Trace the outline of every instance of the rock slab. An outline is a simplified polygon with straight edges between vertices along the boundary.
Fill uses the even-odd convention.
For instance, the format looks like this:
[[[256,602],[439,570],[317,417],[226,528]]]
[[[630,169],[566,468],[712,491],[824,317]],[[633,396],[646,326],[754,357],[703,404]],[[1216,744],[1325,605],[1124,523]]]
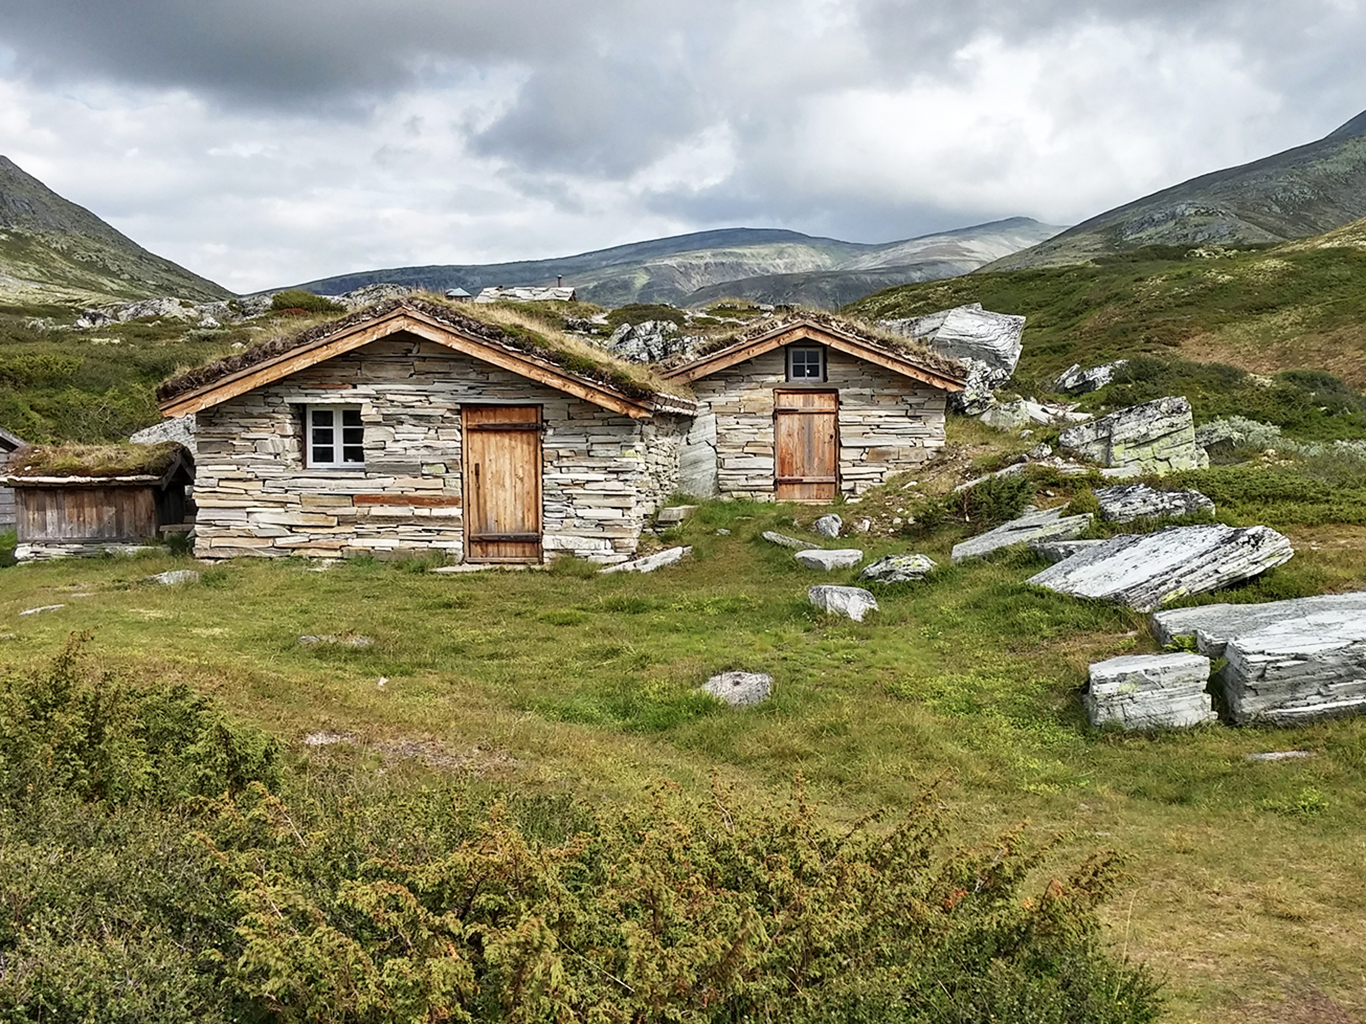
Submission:
[[[1072,540],[1090,528],[1092,518],[1090,514],[1063,516],[1064,507],[1041,511],[1032,512],[985,533],[964,541],[954,546],[951,553],[951,560],[955,563],[968,558],[979,557],[1008,546],[1048,540]]]
[[[676,563],[693,551],[690,546],[671,548],[646,557],[609,566],[599,570],[600,574],[608,574],[620,572],[648,573],[665,566]]]
[[[880,321],[880,325],[896,333],[922,341],[940,354],[959,361],[969,373],[965,390],[950,397],[951,406],[969,415],[979,415],[991,405],[993,391],[1011,378],[1021,354],[1025,317],[986,311],[978,302],[915,318]]]
[[[1264,526],[1237,528],[1220,525],[1173,527],[1152,534],[1115,536],[1101,545],[1076,553],[1031,578],[1029,583],[1076,597],[1098,599],[1124,604],[1141,611],[1150,612],[1178,598],[1204,593],[1251,578],[1290,559],[1294,553],[1288,538]]]
[[[1275,625],[1308,632],[1307,619],[1321,612],[1336,612],[1366,620],[1366,590],[1335,595],[1324,595],[1255,604],[1216,604],[1157,612],[1150,618],[1150,628],[1156,640],[1165,647],[1184,639],[1193,640],[1199,653],[1215,658],[1224,658],[1226,645],[1233,639],[1261,632]]]
[[[1283,725],[1365,711],[1366,707],[1366,618],[1359,611],[1339,609],[1313,612],[1296,621],[1272,625],[1260,631],[1230,640],[1224,652],[1229,662],[1220,675],[1232,720],[1239,725],[1254,722]]]
[[[732,707],[740,707],[757,705],[770,697],[772,686],[772,677],[766,674],[737,671],[729,671],[712,677],[702,688],[706,692],[716,697]]]
[[[872,563],[863,570],[859,577],[859,581],[889,584],[921,581],[937,566],[935,562],[923,554],[899,554],[886,556]]]
[[[1030,548],[1051,564],[1056,564],[1078,553],[1100,545],[1107,542],[1102,539],[1083,540],[1036,541],[1029,544]]]
[[[812,549],[798,552],[794,555],[795,559],[806,568],[828,571],[855,566],[863,559],[863,551],[856,549],[838,549],[832,550]]]
[[[1069,428],[1059,435],[1059,444],[1064,448],[1104,466],[1131,473],[1165,473],[1208,466],[1208,459],[1196,444],[1190,404],[1184,397],[1166,397],[1149,403],[1120,410],[1094,421]]]
[[[867,612],[880,610],[878,604],[872,593],[863,588],[825,585],[815,585],[808,590],[808,599],[811,604],[827,613],[844,615],[858,622],[862,622]]]
[[[173,586],[199,582],[202,574],[194,570],[172,570],[146,577],[148,582],[156,583],[160,585]]]
[[[1210,659],[1194,654],[1176,653],[1117,657],[1090,666],[1090,681],[1082,701],[1092,726],[1117,725],[1126,730],[1188,727],[1217,720],[1207,690],[1210,672]]]
[[[1128,360],[1121,359],[1113,362],[1085,370],[1078,364],[1074,364],[1062,373],[1053,384],[1054,389],[1059,392],[1074,395],[1080,395],[1095,391],[1109,384],[1118,370],[1127,364]]]
[[[1191,515],[1203,512],[1213,513],[1215,509],[1213,501],[1199,491],[1191,489],[1173,491],[1159,490],[1143,484],[1130,484],[1098,489],[1094,493],[1099,504],[1101,519],[1116,524],[1126,524],[1142,518],[1169,518]]]
[[[772,531],[765,531],[760,535],[763,539],[776,545],[797,550],[805,550],[811,546],[809,541],[794,538]]]

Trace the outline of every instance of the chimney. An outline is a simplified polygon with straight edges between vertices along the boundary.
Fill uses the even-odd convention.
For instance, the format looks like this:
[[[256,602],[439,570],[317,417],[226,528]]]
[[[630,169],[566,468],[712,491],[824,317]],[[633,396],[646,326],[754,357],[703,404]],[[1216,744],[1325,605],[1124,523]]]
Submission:
[[[557,275],[557,288],[562,287],[562,275]]]

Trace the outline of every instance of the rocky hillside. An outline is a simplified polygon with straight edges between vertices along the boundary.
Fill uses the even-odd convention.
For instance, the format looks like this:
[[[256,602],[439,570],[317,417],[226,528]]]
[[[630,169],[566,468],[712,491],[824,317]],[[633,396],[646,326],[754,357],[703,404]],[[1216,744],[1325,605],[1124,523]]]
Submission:
[[[473,293],[487,286],[554,283],[557,277],[576,288],[581,299],[609,307],[636,302],[667,302],[686,306],[731,296],[766,302],[793,302],[830,308],[886,286],[963,274],[998,257],[1045,239],[1061,229],[1022,217],[926,236],[882,244],[859,244],[776,229],[725,229],[659,239],[556,259],[487,265],[406,267],[361,272],[307,282],[299,287],[324,294],[340,294],[374,283],[391,282],[440,292],[457,286]]]
[[[1034,247],[1009,255],[988,266],[988,270],[1007,270],[1073,264],[1150,245],[1240,245],[1274,243],[1315,235],[1366,216],[1366,111],[1320,140],[1240,166],[1209,173],[1098,215]]]
[[[231,294],[226,289],[142,248],[91,212],[59,196],[4,156],[0,156],[0,301],[11,304],[62,302],[98,303],[111,300],[171,296],[202,300],[223,299]]]

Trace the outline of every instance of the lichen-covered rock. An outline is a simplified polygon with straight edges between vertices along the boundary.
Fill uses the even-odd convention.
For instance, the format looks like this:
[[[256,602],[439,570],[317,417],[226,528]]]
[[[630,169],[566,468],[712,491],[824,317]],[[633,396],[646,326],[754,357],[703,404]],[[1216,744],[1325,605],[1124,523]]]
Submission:
[[[811,549],[797,552],[794,557],[802,565],[807,568],[827,571],[855,566],[863,559],[863,551],[855,549],[837,549],[833,550]]]
[[[1210,659],[1185,652],[1169,654],[1121,656],[1091,665],[1087,690],[1083,695],[1083,703],[1092,726],[1116,724],[1127,730],[1188,727],[1216,720],[1211,700],[1206,692],[1210,671]]]
[[[959,361],[968,370],[968,380],[964,391],[951,397],[953,407],[969,415],[978,415],[988,408],[992,400],[992,392],[1011,378],[1020,357],[1025,317],[986,311],[978,302],[915,318],[881,321],[882,327],[929,344],[936,352]]]
[[[1085,370],[1078,364],[1074,364],[1062,373],[1053,384],[1054,390],[1065,394],[1080,395],[1098,390],[1111,382],[1117,370],[1126,365],[1128,360],[1121,359],[1113,362]]]
[[[813,525],[814,531],[819,534],[828,538],[838,538],[843,525],[843,520],[839,515],[831,513],[818,518]]]
[[[859,577],[859,581],[885,584],[893,584],[923,580],[936,566],[935,562],[923,554],[896,554],[883,557],[873,562],[862,571]]]
[[[773,679],[769,674],[730,671],[712,677],[701,689],[733,707],[754,706],[770,697]]]
[[[1202,449],[1197,447],[1189,402],[1183,397],[1166,397],[1155,401],[1117,411],[1094,421],[1069,428],[1059,435],[1059,444],[1065,449],[1107,467],[1134,473],[1164,473],[1207,466],[1208,461]]]
[[[1100,489],[1094,492],[1099,505],[1101,519],[1116,524],[1126,524],[1142,518],[1170,518],[1191,515],[1202,512],[1214,513],[1215,505],[1207,496],[1194,489],[1173,491],[1159,490],[1143,484],[1128,484]]]
[[[1008,546],[1048,540],[1062,540],[1075,538],[1088,529],[1092,520],[1091,514],[1064,516],[1064,507],[1032,512],[992,530],[954,545],[950,558],[955,563],[968,558],[979,557]]]
[[[689,352],[705,339],[683,335],[676,324],[668,320],[642,322],[634,325],[624,323],[616,329],[607,341],[607,349],[620,358],[640,363],[659,362]]]
[[[1194,641],[1197,651],[1212,658],[1223,658],[1226,646],[1231,640],[1257,633],[1274,626],[1307,630],[1305,623],[1311,616],[1324,612],[1335,612],[1366,619],[1366,591],[1249,604],[1216,604],[1162,611],[1153,614],[1150,620],[1151,631],[1160,644],[1167,646],[1183,641]]]
[[[1230,713],[1235,723],[1263,722],[1279,725],[1366,711],[1366,618],[1356,609],[1315,611],[1297,620],[1271,625],[1259,631],[1230,640],[1224,650],[1229,663],[1220,674]]]
[[[1204,593],[1251,578],[1292,558],[1293,551],[1288,538],[1264,526],[1237,528],[1220,525],[1172,527],[1154,534],[1114,537],[1100,545],[1075,554],[1029,579],[1030,583],[1072,596],[1114,601],[1147,613],[1181,597]]]
[[[808,589],[808,601],[817,608],[827,613],[843,615],[861,623],[868,612],[880,610],[878,604],[872,593],[862,588],[842,586],[817,585]]]

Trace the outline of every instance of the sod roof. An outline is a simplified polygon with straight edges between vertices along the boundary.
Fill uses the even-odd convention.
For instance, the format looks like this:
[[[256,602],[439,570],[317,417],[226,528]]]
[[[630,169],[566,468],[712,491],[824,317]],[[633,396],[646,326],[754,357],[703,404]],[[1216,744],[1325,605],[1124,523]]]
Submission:
[[[194,463],[186,448],[174,441],[148,445],[129,443],[89,445],[61,445],[33,446],[16,452],[5,467],[5,474],[12,481],[90,478],[105,479],[114,482],[120,479],[161,480],[183,463],[188,470]]]

